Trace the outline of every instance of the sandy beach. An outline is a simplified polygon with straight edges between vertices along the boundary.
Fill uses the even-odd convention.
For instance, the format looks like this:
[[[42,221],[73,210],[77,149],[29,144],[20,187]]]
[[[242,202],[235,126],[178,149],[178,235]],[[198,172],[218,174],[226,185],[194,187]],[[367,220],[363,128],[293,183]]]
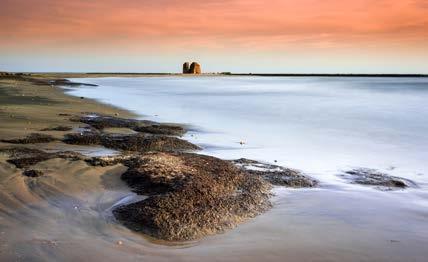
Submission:
[[[311,188],[290,189],[275,185],[270,198],[273,207],[259,216],[249,219],[244,217],[237,228],[209,236],[187,241],[167,241],[134,231],[132,227],[126,227],[113,216],[113,210],[123,204],[140,200],[145,197],[137,194],[140,189],[145,194],[153,193],[140,188],[133,190],[131,185],[120,177],[130,169],[123,164],[89,165],[86,157],[109,154],[118,154],[124,146],[112,143],[87,144],[70,144],[62,142],[63,137],[74,130],[101,125],[105,122],[92,122],[92,118],[73,121],[72,117],[97,113],[127,119],[142,118],[136,114],[86,98],[67,95],[65,89],[48,82],[64,78],[86,78],[85,74],[42,74],[29,77],[6,77],[0,79],[0,140],[20,139],[34,133],[49,135],[55,140],[47,143],[23,144],[0,143],[0,150],[11,148],[26,148],[45,151],[54,154],[59,151],[72,151],[84,155],[80,160],[68,155],[51,156],[28,167],[20,168],[10,163],[11,154],[0,153],[0,258],[5,261],[74,261],[78,260],[131,261],[146,259],[152,261],[242,261],[278,261],[283,258],[290,261],[424,261],[425,255],[424,246],[427,242],[426,213],[413,205],[403,210],[407,203],[401,192],[369,191],[363,195],[331,186],[311,184],[313,180],[297,180],[299,188],[306,181]],[[182,155],[164,155],[155,153],[144,160],[168,171],[169,164],[179,160],[184,162]],[[107,128],[100,138],[110,138],[109,133],[136,133],[131,128]],[[40,178],[23,175],[24,169],[39,170],[44,174]],[[147,166],[134,168],[134,172],[155,172]],[[426,192],[416,191],[416,195],[421,199],[427,199]],[[183,236],[178,233],[158,236],[174,238]],[[133,127],[135,121],[115,124]],[[189,167],[174,164],[171,168],[178,170]],[[197,163],[191,168],[198,168],[198,161],[215,161],[192,158]],[[218,183],[218,190],[228,190]],[[157,189],[156,194],[164,191],[163,187]],[[195,178],[205,182],[205,176]],[[224,162],[220,162],[211,166],[221,166]],[[168,159],[166,167],[162,159]],[[272,183],[277,182],[273,176]],[[404,223],[411,220],[411,224]]]

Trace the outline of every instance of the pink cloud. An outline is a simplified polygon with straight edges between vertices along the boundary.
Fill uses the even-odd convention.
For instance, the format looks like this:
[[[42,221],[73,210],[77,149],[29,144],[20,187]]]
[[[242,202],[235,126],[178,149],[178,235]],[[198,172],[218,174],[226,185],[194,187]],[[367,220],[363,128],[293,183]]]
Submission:
[[[233,45],[245,48],[271,49],[287,46],[311,46],[315,48],[333,48],[337,46],[356,46],[369,43],[401,43],[405,45],[422,45],[428,38],[428,21],[426,1],[408,0],[359,0],[351,1],[329,0],[322,1],[308,0],[295,1],[273,0],[268,2],[260,0],[212,0],[196,2],[192,1],[164,0],[153,1],[141,0],[66,1],[56,0],[1,0],[0,19],[0,46],[25,48],[34,47],[101,47],[110,48],[159,46],[182,48],[227,48]]]

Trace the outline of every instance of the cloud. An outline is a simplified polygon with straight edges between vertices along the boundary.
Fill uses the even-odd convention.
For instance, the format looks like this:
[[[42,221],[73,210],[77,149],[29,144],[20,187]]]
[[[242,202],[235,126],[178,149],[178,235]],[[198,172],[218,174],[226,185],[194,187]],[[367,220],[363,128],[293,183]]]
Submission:
[[[96,0],[92,1],[74,0],[1,0],[0,17],[0,47],[36,47],[75,48],[102,47],[106,48],[155,46],[169,48],[226,48],[232,45],[249,48],[256,46],[260,49],[280,48],[281,46],[304,45],[320,48],[333,48],[338,45],[346,46],[356,44],[376,42],[380,43],[397,42],[412,44],[425,42],[428,36],[428,18],[426,14],[426,1],[408,0],[380,0],[376,1],[362,0],[347,1],[333,0],[318,1],[314,0],[289,1],[283,0],[272,0],[268,2],[261,0],[214,0],[198,1],[159,0],[155,1],[139,0]]]

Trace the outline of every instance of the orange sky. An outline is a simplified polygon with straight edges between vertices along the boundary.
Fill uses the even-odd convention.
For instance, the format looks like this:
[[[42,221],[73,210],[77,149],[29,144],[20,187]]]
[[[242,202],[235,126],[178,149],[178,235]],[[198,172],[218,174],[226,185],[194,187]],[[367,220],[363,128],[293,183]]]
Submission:
[[[97,71],[178,71],[176,64],[167,66],[162,63],[176,63],[188,59],[202,61],[206,68],[215,71],[245,71],[318,72],[356,71],[361,72],[417,72],[428,73],[428,18],[428,0],[325,0],[321,1],[309,0],[292,1],[284,0],[207,0],[203,1],[149,0],[0,0],[0,55],[4,58],[0,62],[0,69],[21,70],[33,71],[37,69],[70,71],[88,70]],[[49,62],[56,64],[50,69]],[[27,59],[26,65],[21,65]],[[152,66],[147,66],[145,60]]]

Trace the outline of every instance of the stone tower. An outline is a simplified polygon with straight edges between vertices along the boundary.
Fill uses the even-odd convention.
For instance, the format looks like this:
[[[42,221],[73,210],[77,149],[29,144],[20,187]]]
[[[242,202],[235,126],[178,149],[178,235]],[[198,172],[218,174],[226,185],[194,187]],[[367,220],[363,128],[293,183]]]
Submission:
[[[200,64],[196,62],[192,62],[191,65],[189,62],[185,62],[183,65],[183,74],[201,74],[201,68]]]
[[[183,74],[189,74],[190,72],[190,64],[189,62],[185,62],[183,65]]]
[[[190,66],[190,74],[201,74],[201,67],[199,63],[195,62],[193,62]]]

